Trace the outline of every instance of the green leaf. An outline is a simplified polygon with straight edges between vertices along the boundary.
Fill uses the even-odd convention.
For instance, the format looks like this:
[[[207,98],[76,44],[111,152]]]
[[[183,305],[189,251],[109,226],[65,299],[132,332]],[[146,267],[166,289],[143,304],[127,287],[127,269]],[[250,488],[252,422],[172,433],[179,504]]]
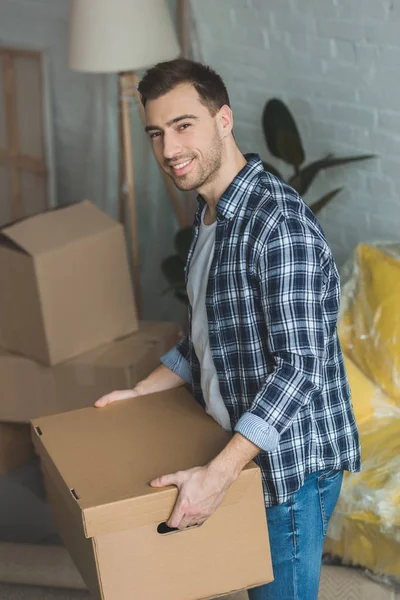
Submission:
[[[343,187],[339,187],[341,188],[337,188],[326,194],[317,201],[313,203],[310,207],[314,214],[318,213],[321,209],[327,205],[333,198],[343,190]]]
[[[182,289],[184,290],[175,290],[175,292],[174,294],[176,298],[185,304],[188,305],[189,303],[188,295],[187,294],[186,289]]]
[[[188,254],[192,239],[192,227],[186,227],[180,230],[179,230],[175,237],[175,247],[182,261],[186,264],[186,259]]]
[[[282,159],[289,164],[293,165],[297,173],[300,166],[305,161],[305,156],[299,132],[291,114],[283,102],[277,99],[271,99],[265,106],[262,119],[263,129],[268,148],[272,155]]]
[[[173,288],[185,286],[185,277],[184,270],[185,264],[177,254],[172,256],[168,257],[163,261],[161,265],[161,269],[163,273],[167,280]]]
[[[301,196],[306,193],[317,174],[322,170],[347,164],[353,162],[371,159],[376,157],[378,155],[371,154],[366,155],[360,155],[352,157],[341,157],[335,158],[331,155],[329,155],[324,158],[311,163],[305,167],[298,173],[291,177],[288,182]]]
[[[280,177],[278,178],[283,179],[282,175],[279,172],[274,166],[267,162],[263,161],[264,170],[270,173],[275,176]]]
[[[167,293],[171,293],[172,292],[177,299],[186,304],[190,303],[189,302],[188,296],[185,287],[180,288],[180,287],[175,288],[171,286],[165,289],[161,292],[161,296],[165,296]]]

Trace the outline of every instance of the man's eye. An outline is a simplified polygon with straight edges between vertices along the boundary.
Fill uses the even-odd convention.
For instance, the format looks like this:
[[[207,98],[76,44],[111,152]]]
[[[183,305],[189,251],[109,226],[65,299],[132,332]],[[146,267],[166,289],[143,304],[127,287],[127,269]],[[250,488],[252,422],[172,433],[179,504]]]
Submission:
[[[160,136],[160,132],[154,132],[150,134],[150,139],[155,139],[155,138]]]
[[[191,126],[190,125],[189,123],[186,124],[181,124],[179,127],[180,130],[183,130]]]

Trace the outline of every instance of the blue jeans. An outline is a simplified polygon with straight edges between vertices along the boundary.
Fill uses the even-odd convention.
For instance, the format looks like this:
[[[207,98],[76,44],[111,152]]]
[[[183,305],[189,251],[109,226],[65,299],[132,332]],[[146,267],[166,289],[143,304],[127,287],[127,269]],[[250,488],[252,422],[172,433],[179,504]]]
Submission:
[[[249,590],[249,600],[317,600],[320,576],[323,545],[330,519],[339,496],[344,472],[336,470],[326,470],[308,475],[303,486],[284,504],[267,508],[267,516],[274,576],[274,581],[269,584]]]

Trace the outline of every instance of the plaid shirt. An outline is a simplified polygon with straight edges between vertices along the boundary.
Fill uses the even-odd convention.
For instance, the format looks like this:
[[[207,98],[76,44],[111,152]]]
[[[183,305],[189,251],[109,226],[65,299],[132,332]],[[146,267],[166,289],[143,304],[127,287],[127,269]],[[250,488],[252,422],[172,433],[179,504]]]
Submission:
[[[221,395],[229,412],[232,428],[262,449],[256,460],[261,469],[267,506],[286,502],[302,485],[307,474],[325,469],[361,470],[359,440],[337,329],[337,321],[340,297],[339,276],[325,237],[312,212],[294,190],[264,170],[258,155],[248,155],[246,165],[235,178],[217,204],[217,225],[214,256],[210,271],[206,299],[211,351],[218,377]],[[189,306],[189,332],[176,347],[161,358],[164,364],[192,384],[194,396],[204,406],[200,382],[200,367],[190,336],[191,310]],[[193,238],[186,266],[186,281],[198,233],[204,200],[199,196],[199,207],[194,220]]]

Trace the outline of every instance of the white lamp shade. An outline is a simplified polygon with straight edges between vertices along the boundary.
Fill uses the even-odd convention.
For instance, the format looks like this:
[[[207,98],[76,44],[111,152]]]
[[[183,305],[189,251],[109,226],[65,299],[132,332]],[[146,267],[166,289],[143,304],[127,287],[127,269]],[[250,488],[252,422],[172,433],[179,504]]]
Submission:
[[[179,55],[180,51],[172,20],[165,0],[71,0],[69,35],[69,65],[72,69],[88,72],[109,72],[132,71],[146,68],[158,62],[175,58]]]

